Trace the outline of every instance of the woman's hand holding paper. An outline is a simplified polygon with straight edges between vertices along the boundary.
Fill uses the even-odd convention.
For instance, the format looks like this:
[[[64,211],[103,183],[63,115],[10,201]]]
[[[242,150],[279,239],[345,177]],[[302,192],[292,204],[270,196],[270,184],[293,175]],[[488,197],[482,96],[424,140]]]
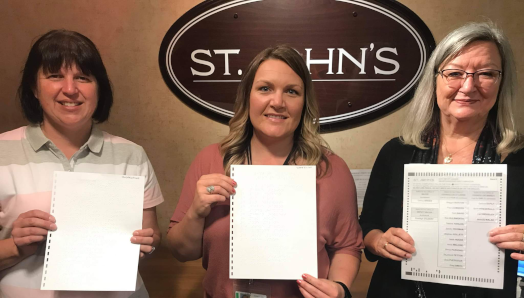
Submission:
[[[143,210],[142,224],[142,229],[134,231],[131,240],[133,244],[140,244],[140,258],[144,258],[145,256],[153,253],[160,243],[161,239],[161,235],[156,219],[156,207],[151,207]]]
[[[214,174],[201,175],[196,183],[194,194],[191,204],[187,211],[183,220],[172,227],[167,236],[168,246],[171,252],[179,261],[184,261],[195,260],[202,257],[202,241],[205,219],[210,213],[213,206],[220,202],[224,202],[228,200],[230,195],[235,194],[236,181],[223,174]],[[189,198],[193,191],[187,191],[186,197]],[[181,191],[184,193],[185,188]]]
[[[211,212],[211,208],[218,202],[223,202],[230,198],[228,196],[235,194],[236,181],[222,174],[210,174],[201,176],[197,183],[193,203],[189,211],[199,218],[205,218]]]
[[[375,254],[379,255],[383,257],[398,261],[405,259],[409,259],[416,250],[414,246],[414,241],[410,235],[406,231],[401,228],[394,228],[390,228],[384,233],[379,237],[378,236],[374,246],[375,250]]]
[[[36,252],[38,244],[46,239],[47,234],[49,230],[57,230],[56,219],[48,213],[40,210],[32,210],[21,214],[17,218],[13,223],[12,238],[21,255],[30,255]]]
[[[154,231],[151,227],[146,229],[138,230],[133,232],[133,237],[131,238],[131,242],[135,244],[140,244],[140,258],[144,258],[146,254],[150,254],[154,251],[154,247],[152,245],[154,241]]]
[[[298,285],[300,291],[305,298],[344,298],[344,290],[341,285],[337,284],[337,283],[327,279],[318,279],[312,276],[307,274],[302,275],[303,280],[297,280]]]
[[[518,260],[524,261],[524,255],[521,250],[524,250],[524,224],[517,225],[509,225],[502,227],[496,228],[490,231],[489,236],[489,241],[494,244],[499,248],[504,249],[508,249],[518,251],[511,254],[511,258]]]

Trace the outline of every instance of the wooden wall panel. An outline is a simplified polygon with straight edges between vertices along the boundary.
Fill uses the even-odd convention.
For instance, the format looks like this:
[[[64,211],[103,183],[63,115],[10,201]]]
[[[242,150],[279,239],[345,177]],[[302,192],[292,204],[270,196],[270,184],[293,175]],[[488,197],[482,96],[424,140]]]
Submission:
[[[171,216],[176,206],[186,171],[196,154],[205,146],[218,141],[227,134],[228,128],[197,113],[186,106],[172,94],[163,81],[158,66],[158,56],[159,46],[164,35],[177,18],[202,1],[196,0],[153,0],[149,1],[105,0],[78,1],[58,0],[34,0],[30,1],[2,0],[0,4],[0,113],[0,132],[16,128],[25,124],[15,97],[21,70],[32,41],[38,36],[52,29],[61,28],[79,31],[93,40],[100,50],[114,87],[115,101],[110,120],[101,127],[113,134],[132,140],[145,148],[154,166],[166,200],[158,209],[160,227],[165,232]],[[524,13],[524,1],[504,0],[473,0],[467,1],[445,0],[434,1],[402,0],[401,2],[418,14],[431,30],[437,42],[451,30],[469,21],[480,21],[490,19],[498,24],[509,37],[515,53],[519,73],[523,73],[524,38],[520,18]],[[406,111],[405,107],[369,124],[343,131],[323,134],[332,149],[346,161],[351,169],[371,168],[378,152],[385,142],[398,135]],[[523,129],[524,112],[522,102],[516,112],[519,125]],[[523,85],[524,76],[520,76],[519,85]],[[166,262],[158,262],[159,267]],[[367,283],[365,278],[360,283]]]

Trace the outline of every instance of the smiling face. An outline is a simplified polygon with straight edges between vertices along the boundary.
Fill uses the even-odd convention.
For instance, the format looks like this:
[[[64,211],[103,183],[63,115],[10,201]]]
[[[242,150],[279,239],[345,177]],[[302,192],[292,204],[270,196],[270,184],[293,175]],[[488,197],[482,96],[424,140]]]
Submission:
[[[98,98],[97,82],[93,76],[88,76],[84,74],[73,64],[70,68],[64,66],[56,72],[52,73],[44,73],[41,67],[37,74],[36,90],[34,92],[35,96],[39,101],[42,107],[44,116],[44,125],[49,124],[57,128],[67,130],[81,130],[91,126],[92,116],[97,106]]]
[[[475,119],[487,119],[488,113],[494,105],[496,101],[501,79],[494,84],[487,86],[480,84],[477,77],[474,79],[472,75],[468,75],[464,81],[456,87],[450,86],[444,77],[438,75],[436,79],[436,91],[437,103],[442,117],[455,119],[461,121]],[[439,70],[450,69],[459,69],[471,73],[484,69],[489,69],[502,70],[501,59],[497,46],[493,42],[481,41],[477,41],[468,45],[463,49],[462,53],[439,68]]]
[[[255,75],[250,95],[250,101],[249,116],[256,134],[262,136],[277,139],[283,139],[292,137],[300,122],[304,103],[304,85],[302,79],[284,62],[280,60],[270,59],[261,63]]]

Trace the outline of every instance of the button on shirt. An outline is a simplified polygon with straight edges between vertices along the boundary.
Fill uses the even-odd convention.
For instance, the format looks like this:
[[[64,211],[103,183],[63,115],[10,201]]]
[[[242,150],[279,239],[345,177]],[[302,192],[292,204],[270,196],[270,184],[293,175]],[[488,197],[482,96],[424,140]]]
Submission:
[[[144,209],[156,206],[164,200],[153,169],[142,147],[122,138],[114,136],[100,130],[93,124],[90,139],[68,160],[62,152],[44,135],[39,126],[25,126],[0,135],[0,228],[0,239],[11,238],[12,224],[20,214],[35,209],[50,212],[53,171],[87,172],[126,175],[145,176]],[[41,244],[36,254],[7,269],[0,271],[0,297],[142,297],[149,297],[139,274],[135,292],[94,292],[40,291],[45,249]]]

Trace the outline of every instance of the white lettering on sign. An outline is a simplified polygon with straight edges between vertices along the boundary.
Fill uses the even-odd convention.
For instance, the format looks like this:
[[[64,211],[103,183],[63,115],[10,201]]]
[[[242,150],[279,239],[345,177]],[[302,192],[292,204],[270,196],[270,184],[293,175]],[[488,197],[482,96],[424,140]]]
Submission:
[[[207,72],[201,72],[197,71],[192,68],[191,67],[191,71],[192,75],[203,76],[208,76],[214,73],[215,67],[211,62],[203,60],[196,58],[196,54],[205,54],[211,57],[211,54],[209,50],[207,50],[197,49],[192,52],[191,57],[192,61],[196,62],[196,63],[208,66],[211,69]]]
[[[360,48],[361,53],[360,57],[360,61],[358,60],[342,48],[337,48],[338,52],[338,68],[337,75],[344,74],[343,67],[344,57],[348,59],[356,66],[360,69],[359,74],[366,74],[365,68],[366,64],[366,53],[369,48]],[[395,60],[382,56],[382,52],[389,52],[398,56],[397,49],[389,47],[383,47],[376,51],[376,60],[393,65],[393,70],[384,70],[374,66],[375,74],[390,75],[397,73],[400,68],[399,63]],[[197,58],[196,57],[197,54],[204,54],[212,58],[211,50],[197,49],[191,53],[191,58],[193,62],[209,67],[209,71],[203,72],[191,68],[191,72],[193,76],[209,76],[213,74],[215,70],[215,67],[212,62]],[[329,55],[327,59],[311,59],[311,54],[312,48],[306,48],[306,63],[309,70],[312,65],[327,65],[328,67],[327,75],[333,74],[333,53],[336,48],[327,48]],[[224,75],[231,75],[230,71],[229,58],[229,54],[239,54],[241,49],[218,49],[212,51],[216,55],[224,55]],[[370,43],[370,52],[372,52],[374,48],[374,43]],[[241,69],[237,72],[241,75]]]
[[[229,71],[229,54],[239,54],[240,50],[241,49],[232,49],[230,50],[214,50],[214,53],[217,54],[224,54],[225,68],[224,76],[225,75],[231,75],[231,73]]]
[[[210,69],[209,71],[205,72],[196,71],[195,69],[191,68],[191,72],[193,76],[208,76],[214,73],[215,67],[211,62],[196,58],[196,54],[205,54],[212,58],[211,52],[209,50],[197,49],[192,52],[191,56],[191,60],[199,64],[208,66]],[[220,54],[224,55],[225,70],[224,75],[232,75],[229,71],[229,54],[239,54],[240,49],[221,49],[212,51],[216,54]]]
[[[310,65],[313,64],[317,65],[326,64],[328,65],[328,72],[325,74],[333,74],[332,68],[333,56],[333,52],[334,48],[329,48],[327,49],[329,53],[329,58],[327,59],[311,59],[311,48],[307,48],[305,49],[307,54],[306,62],[308,69],[310,69]]]
[[[367,49],[368,48],[360,48],[361,52],[361,62],[357,61],[355,58],[342,48],[338,48],[339,53],[339,57],[338,72],[335,74],[344,74],[342,71],[343,56],[350,59],[356,66],[360,68],[360,70],[359,74],[366,74],[365,69],[365,53]]]
[[[394,53],[394,54],[398,56],[396,48],[393,48],[385,47],[380,49],[376,52],[376,56],[377,60],[394,65],[394,69],[390,71],[381,70],[375,66],[374,69],[376,74],[390,75],[394,74],[399,71],[400,66],[398,62],[394,60],[387,58],[381,56],[381,53],[385,51]]]

